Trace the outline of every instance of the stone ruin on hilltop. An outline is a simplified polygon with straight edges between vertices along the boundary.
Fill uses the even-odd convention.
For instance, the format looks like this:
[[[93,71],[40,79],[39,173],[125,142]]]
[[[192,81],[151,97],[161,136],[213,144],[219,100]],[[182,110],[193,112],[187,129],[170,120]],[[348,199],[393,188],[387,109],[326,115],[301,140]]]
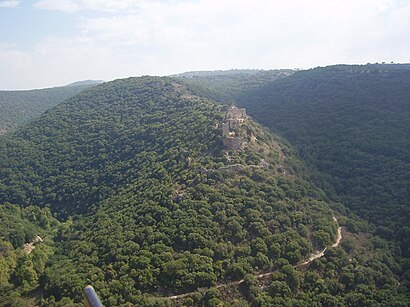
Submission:
[[[240,109],[235,106],[232,106],[227,109],[224,119],[222,123],[222,131],[223,143],[226,148],[234,150],[237,150],[241,148],[243,144],[243,138],[236,136],[234,129],[239,128],[245,121],[247,119],[246,110],[243,108]]]

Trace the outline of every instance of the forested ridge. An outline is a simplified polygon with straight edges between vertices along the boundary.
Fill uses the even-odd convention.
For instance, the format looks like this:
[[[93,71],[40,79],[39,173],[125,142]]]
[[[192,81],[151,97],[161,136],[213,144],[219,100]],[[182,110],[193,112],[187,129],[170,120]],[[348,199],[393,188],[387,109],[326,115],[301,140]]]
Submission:
[[[410,196],[409,192],[410,172],[410,64],[369,64],[367,65],[339,65],[296,72],[290,76],[273,82],[262,84],[255,88],[243,87],[244,79],[234,87],[232,79],[226,86],[215,76],[207,76],[203,81],[199,77],[194,81],[203,93],[210,88],[208,96],[214,97],[214,88],[225,88],[229,93],[228,98],[223,95],[219,97],[220,101],[227,103],[234,101],[239,105],[244,106],[254,118],[284,137],[296,147],[301,158],[309,164],[311,172],[310,176],[326,193],[332,199],[340,202],[371,223],[371,231],[376,235],[391,241],[391,249],[395,251],[397,263],[402,263],[402,278],[409,292],[408,282],[410,274],[408,270],[409,242]]]
[[[220,71],[208,71],[188,72],[177,75],[175,77],[180,78],[187,84],[189,85],[191,90],[198,94],[209,98],[224,104],[231,104],[235,102],[236,98],[240,93],[266,85],[272,82],[291,75],[297,71],[289,69],[265,70],[234,70]]]
[[[336,66],[301,72],[290,77],[248,93],[239,99],[249,110],[252,115],[266,125],[273,128],[299,147],[300,156],[326,175],[321,183],[329,195],[335,196],[356,212],[377,226],[379,235],[391,239],[394,235],[399,241],[408,237],[410,213],[410,126],[410,68],[393,65],[369,65],[367,66]],[[410,256],[408,241],[401,247],[405,255]]]
[[[70,86],[41,89],[32,90],[10,91],[0,91],[0,106],[1,110],[0,117],[0,135],[10,131],[14,131],[17,127],[27,123],[47,110],[62,102],[68,98],[73,96],[85,89],[96,84],[92,83],[81,83]]]
[[[401,272],[385,240],[368,234],[369,226],[341,205],[329,202],[323,192],[310,183],[307,169],[297,158],[291,146],[250,119],[235,132],[247,141],[242,151],[226,151],[222,144],[220,124],[223,116],[223,107],[208,99],[197,96],[191,89],[192,84],[173,78],[144,77],[118,80],[93,87],[57,106],[23,128],[0,138],[0,210],[6,217],[17,211],[21,221],[12,220],[0,225],[3,229],[0,266],[7,269],[6,278],[1,279],[0,305],[37,304],[48,306],[81,306],[81,289],[87,284],[92,284],[106,305],[172,306],[172,301],[167,296],[204,289],[178,303],[187,306],[203,305],[210,306],[261,306],[272,305],[307,306],[407,305],[404,286],[398,284],[397,275]],[[338,215],[346,237],[339,248],[329,248],[325,256],[302,269],[294,268],[314,251],[330,245],[336,238],[337,226],[332,217]],[[29,254],[22,253],[20,243],[42,233],[47,239]],[[242,279],[246,281],[230,294],[211,287],[218,283]],[[253,276],[266,271],[276,272],[261,284]],[[16,223],[24,225],[17,234],[12,233]],[[43,262],[38,263],[36,255],[43,250]]]

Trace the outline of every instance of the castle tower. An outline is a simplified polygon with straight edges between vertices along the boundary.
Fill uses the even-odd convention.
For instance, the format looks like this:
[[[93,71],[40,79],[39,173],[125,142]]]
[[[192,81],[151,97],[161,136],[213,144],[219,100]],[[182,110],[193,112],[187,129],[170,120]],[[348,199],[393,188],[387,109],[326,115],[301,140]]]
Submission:
[[[222,123],[222,136],[225,137],[229,137],[229,124],[227,123]]]
[[[240,136],[235,136],[235,132],[233,130],[241,126],[247,118],[246,111],[244,108],[239,109],[234,105],[227,108],[224,119],[222,123],[222,129],[223,143],[226,148],[234,150],[237,150],[241,148],[244,140]]]

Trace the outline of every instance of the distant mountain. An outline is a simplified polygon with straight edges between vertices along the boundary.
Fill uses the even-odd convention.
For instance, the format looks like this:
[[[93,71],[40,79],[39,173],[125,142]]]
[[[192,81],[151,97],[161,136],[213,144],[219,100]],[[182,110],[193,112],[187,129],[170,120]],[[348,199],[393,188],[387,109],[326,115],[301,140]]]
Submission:
[[[191,71],[178,74],[172,75],[172,77],[186,77],[190,78],[203,77],[207,77],[228,76],[236,76],[241,75],[246,76],[264,74],[268,73],[273,74],[288,72],[292,72],[294,70],[286,69],[271,70],[253,69],[233,69],[229,70],[225,70],[203,71]]]
[[[141,77],[118,80],[94,87],[70,98],[12,134],[4,135],[0,144],[0,203],[10,202],[23,207],[44,207],[45,216],[51,211],[62,220],[54,225],[49,217],[40,223],[37,215],[7,204],[0,206],[0,213],[9,218],[14,211],[23,220],[32,220],[32,230],[45,231],[40,227],[48,227],[48,239],[27,256],[8,242],[15,236],[11,228],[18,219],[2,225],[8,237],[0,237],[0,247],[10,255],[7,259],[0,257],[0,268],[5,267],[8,275],[0,280],[0,303],[12,306],[16,301],[41,293],[41,304],[66,306],[82,303],[82,287],[91,282],[107,306],[133,305],[148,306],[195,305],[217,306],[224,303],[236,306],[283,306],[287,304],[317,306],[405,305],[406,299],[398,283],[394,258],[385,241],[367,234],[367,225],[337,204],[329,204],[323,192],[310,183],[309,173],[285,141],[270,133],[250,118],[228,123],[229,129],[222,138],[221,123],[224,119],[224,107],[194,93],[192,84],[180,78]],[[338,229],[334,214],[344,228],[342,245],[331,247],[337,237]],[[229,138],[235,138],[244,145],[238,150],[230,150],[224,146]],[[322,250],[324,257],[307,261],[314,250]],[[188,293],[177,299],[173,295]]]
[[[96,85],[106,82],[102,80],[84,80],[82,81],[78,81],[71,83],[67,85],[66,86],[66,87],[77,86],[87,86]]]
[[[289,69],[267,70],[234,70],[220,71],[200,71],[188,72],[177,75],[175,77],[183,79],[186,83],[190,84],[193,90],[200,95],[203,95],[219,102],[226,103],[234,103],[236,96],[245,91],[265,85],[271,82],[291,75],[297,71]]]
[[[73,96],[93,85],[92,83],[87,85],[75,85],[67,87],[59,87],[33,90],[11,91],[0,91],[0,106],[1,110],[0,115],[0,135],[14,130],[19,126],[24,125],[44,112],[60,103],[68,98]]]

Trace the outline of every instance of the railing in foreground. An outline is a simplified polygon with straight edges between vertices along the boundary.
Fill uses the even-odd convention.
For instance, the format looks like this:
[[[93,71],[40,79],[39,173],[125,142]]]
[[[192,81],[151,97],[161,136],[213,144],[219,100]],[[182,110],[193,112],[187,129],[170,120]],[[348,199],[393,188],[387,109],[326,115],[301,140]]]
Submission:
[[[84,299],[84,306],[89,307],[104,307],[101,302],[93,287],[90,284],[83,289]]]

